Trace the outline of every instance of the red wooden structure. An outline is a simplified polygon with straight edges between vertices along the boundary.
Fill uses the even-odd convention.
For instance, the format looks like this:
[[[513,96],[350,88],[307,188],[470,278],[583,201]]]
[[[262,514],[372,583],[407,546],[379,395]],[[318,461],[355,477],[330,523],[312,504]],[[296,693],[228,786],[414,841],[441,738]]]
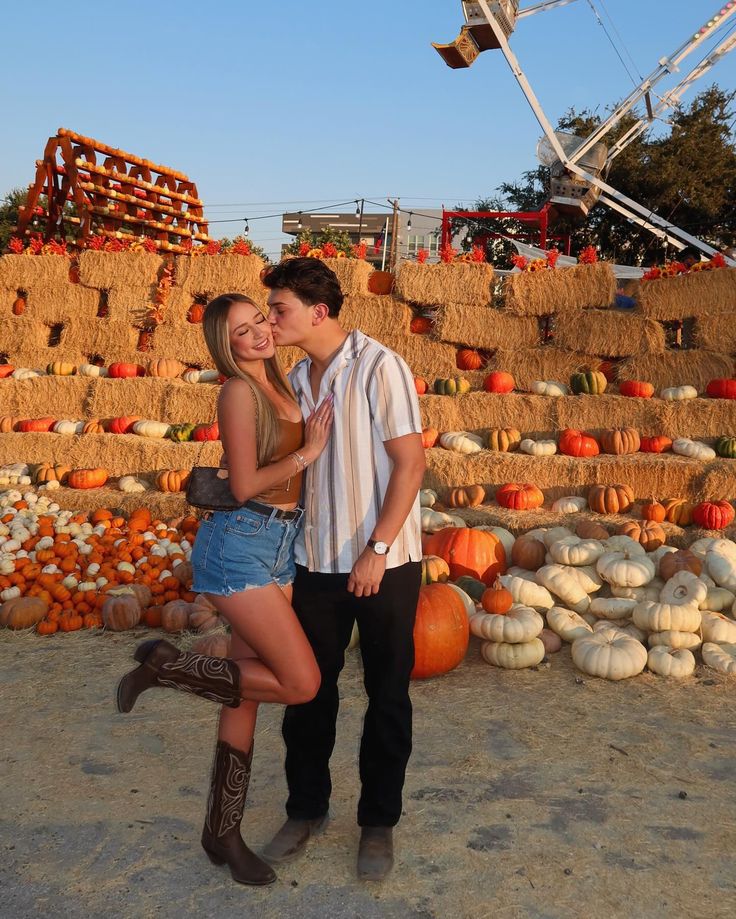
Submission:
[[[67,239],[66,224],[75,224],[75,243],[82,249],[92,236],[101,234],[131,241],[144,237],[151,239],[159,251],[184,252],[183,242],[209,242],[208,226],[203,214],[203,202],[199,199],[196,185],[184,174],[60,127],[58,134],[48,139],[42,160],[36,161],[36,179],[30,187],[26,205],[20,209],[17,233],[22,238],[35,230],[37,220],[44,224],[42,231],[45,241]],[[39,207],[39,198],[46,196],[47,208]],[[65,206],[72,204],[74,214],[65,213]]]
[[[451,222],[453,218],[463,218],[471,220],[488,219],[514,219],[529,227],[525,232],[496,232],[481,227],[470,231],[474,241],[483,244],[490,238],[516,238],[528,243],[536,245],[541,249],[546,250],[549,241],[562,242],[565,255],[570,255],[571,242],[569,234],[552,235],[548,232],[552,215],[550,205],[546,203],[539,211],[521,212],[457,211],[442,210],[441,245],[444,246],[452,241]]]

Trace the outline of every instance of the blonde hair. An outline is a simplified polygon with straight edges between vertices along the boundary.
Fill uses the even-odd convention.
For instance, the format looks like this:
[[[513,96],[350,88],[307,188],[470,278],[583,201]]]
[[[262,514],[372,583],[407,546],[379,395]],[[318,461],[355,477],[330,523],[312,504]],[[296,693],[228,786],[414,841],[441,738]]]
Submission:
[[[208,303],[203,318],[203,327],[206,344],[216,367],[222,375],[228,378],[238,377],[250,383],[257,407],[257,458],[259,468],[268,464],[276,451],[280,437],[277,415],[273,405],[263,391],[257,380],[241,369],[233,355],[227,321],[230,309],[234,303],[250,304],[265,315],[263,309],[252,299],[244,295],[233,293],[219,296]],[[297,404],[294,393],[278,357],[274,356],[264,359],[266,376],[279,393]]]

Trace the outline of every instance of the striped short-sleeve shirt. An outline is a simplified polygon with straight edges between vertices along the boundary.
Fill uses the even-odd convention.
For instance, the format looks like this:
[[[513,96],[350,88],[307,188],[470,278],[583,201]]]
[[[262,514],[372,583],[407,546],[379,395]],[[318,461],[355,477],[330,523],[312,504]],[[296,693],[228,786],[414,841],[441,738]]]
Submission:
[[[295,543],[296,562],[312,571],[326,573],[349,573],[372,534],[380,512],[393,467],[384,445],[386,441],[422,430],[417,396],[411,372],[401,357],[356,329],[351,332],[323,375],[317,400],[313,401],[309,376],[311,364],[309,357],[300,361],[288,375],[305,419],[331,391],[334,397],[334,422],[329,442],[319,458],[307,468],[304,481],[304,520]],[[387,555],[387,568],[422,559],[419,495]]]

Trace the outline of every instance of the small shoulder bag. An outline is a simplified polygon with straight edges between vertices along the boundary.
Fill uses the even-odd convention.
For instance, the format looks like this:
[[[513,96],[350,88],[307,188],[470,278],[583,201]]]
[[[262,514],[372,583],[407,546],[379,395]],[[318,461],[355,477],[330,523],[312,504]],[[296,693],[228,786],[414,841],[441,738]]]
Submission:
[[[186,488],[186,500],[192,506],[200,509],[214,511],[229,511],[237,509],[243,506],[243,502],[237,500],[230,491],[228,470],[219,467],[213,467],[196,465],[191,469]],[[259,421],[258,404],[253,388],[249,383],[255,409],[255,429],[257,438]],[[200,448],[200,457],[205,445]]]

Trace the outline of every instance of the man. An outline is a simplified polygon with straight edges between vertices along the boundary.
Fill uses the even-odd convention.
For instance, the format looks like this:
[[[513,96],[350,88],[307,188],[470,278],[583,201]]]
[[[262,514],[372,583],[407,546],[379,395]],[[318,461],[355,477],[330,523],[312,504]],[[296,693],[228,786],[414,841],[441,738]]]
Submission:
[[[308,355],[288,374],[305,417],[331,392],[334,398],[334,423],[330,443],[306,474],[304,524],[296,544],[297,573],[294,585],[294,607],[313,649],[321,672],[321,688],[311,703],[286,707],[282,729],[286,747],[286,774],[289,791],[286,821],[262,854],[273,864],[281,864],[301,854],[310,836],[326,826],[331,788],[329,761],[334,745],[339,697],[337,683],[355,620],[358,625],[368,701],[360,749],[361,794],[357,814],[361,832],[357,868],[360,879],[383,879],[394,864],[392,829],[400,819],[405,768],[411,751],[411,705],[408,688],[414,660],[413,629],[421,576],[421,537],[418,493],[425,467],[418,402],[411,372],[399,356],[359,331],[345,332],[338,320],[343,297],[336,275],[319,259],[292,258],[275,267],[264,277],[275,344],[301,346]]]

